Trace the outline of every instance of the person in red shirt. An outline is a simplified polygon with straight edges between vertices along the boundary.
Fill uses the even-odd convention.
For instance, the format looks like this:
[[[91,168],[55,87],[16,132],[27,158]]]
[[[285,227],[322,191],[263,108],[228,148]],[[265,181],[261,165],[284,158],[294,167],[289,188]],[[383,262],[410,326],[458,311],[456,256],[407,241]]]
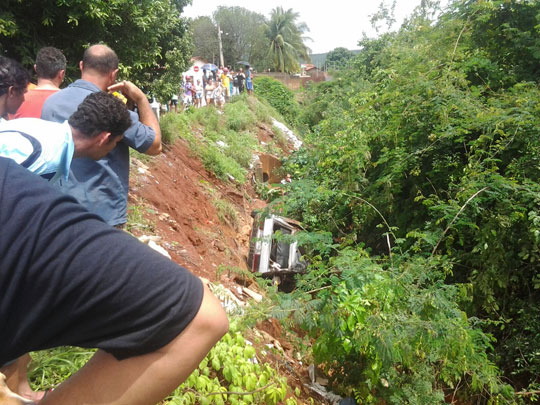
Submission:
[[[9,115],[9,119],[22,118],[26,117],[35,118],[40,118],[42,107],[46,99],[52,94],[60,90],[60,86],[64,79],[66,67],[66,59],[62,52],[58,49],[53,47],[44,47],[38,51],[34,68],[37,74],[37,86],[32,88],[29,86],[28,91],[25,95],[25,100],[14,115]]]

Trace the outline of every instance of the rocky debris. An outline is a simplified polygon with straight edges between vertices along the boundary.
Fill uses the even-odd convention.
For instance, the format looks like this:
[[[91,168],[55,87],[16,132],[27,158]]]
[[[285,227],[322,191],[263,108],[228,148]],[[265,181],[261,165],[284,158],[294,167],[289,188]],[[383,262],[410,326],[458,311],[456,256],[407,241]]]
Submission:
[[[297,150],[302,146],[302,141],[300,141],[298,137],[294,134],[294,132],[290,130],[287,126],[280,122],[274,119],[272,119],[272,124],[283,132],[287,137],[293,144],[294,145],[294,149]]]
[[[252,298],[258,303],[262,301],[263,297],[261,294],[256,293],[256,292],[249,289],[250,288],[243,287],[242,290],[245,294]]]
[[[212,292],[221,302],[225,310],[229,315],[236,314],[241,314],[244,312],[244,308],[247,304],[239,299],[227,288],[221,284],[208,283],[209,287]]]
[[[172,259],[168,252],[163,247],[156,243],[162,240],[159,236],[156,236],[143,235],[138,238],[141,242],[146,244],[151,248],[156,251],[168,258],[172,260]]]

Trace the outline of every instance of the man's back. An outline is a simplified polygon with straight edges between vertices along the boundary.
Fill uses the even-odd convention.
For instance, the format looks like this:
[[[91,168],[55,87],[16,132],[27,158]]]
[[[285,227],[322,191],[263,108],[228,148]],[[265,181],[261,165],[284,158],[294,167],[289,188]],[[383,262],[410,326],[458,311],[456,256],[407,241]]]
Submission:
[[[153,129],[141,123],[136,113],[130,112],[133,125],[125,132],[123,140],[103,159],[96,161],[86,158],[77,159],[73,161],[68,182],[60,181],[60,188],[66,193],[73,196],[90,211],[100,216],[112,226],[126,223],[127,217],[127,198],[129,179],[129,146],[143,153],[152,145],[155,135]],[[44,104],[41,117],[46,120],[58,122],[65,122],[89,93],[101,91],[99,87],[85,80],[79,79],[66,88],[50,96]]]
[[[43,105],[46,99],[51,95],[60,90],[58,89],[45,89],[35,88],[29,90],[25,95],[25,101],[21,105],[15,114],[9,116],[10,119],[27,118],[40,118]]]
[[[60,176],[67,175],[71,163],[74,150],[71,129],[67,122],[63,123],[49,122],[34,118],[22,118],[13,120],[0,122],[0,156],[12,159],[33,172],[53,181]]]

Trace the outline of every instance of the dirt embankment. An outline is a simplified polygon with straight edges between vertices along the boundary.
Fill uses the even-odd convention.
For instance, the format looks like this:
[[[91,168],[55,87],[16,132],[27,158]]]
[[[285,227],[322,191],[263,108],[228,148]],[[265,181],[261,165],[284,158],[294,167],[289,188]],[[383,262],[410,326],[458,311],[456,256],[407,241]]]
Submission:
[[[246,260],[249,247],[249,240],[252,222],[251,214],[252,210],[262,208],[267,204],[258,198],[250,182],[244,185],[221,181],[205,169],[198,157],[193,154],[184,140],[178,140],[173,146],[164,146],[164,152],[146,163],[132,159],[129,200],[130,210],[136,210],[139,216],[144,217],[144,224],[131,226],[131,232],[137,236],[149,234],[158,236],[162,239],[158,243],[166,249],[174,261],[191,270],[194,274],[212,281],[228,282],[227,278],[221,276],[222,270],[232,268],[247,269]],[[270,127],[262,124],[258,126],[258,138],[261,145],[270,142],[274,136]],[[284,155],[293,148],[292,144],[283,148]],[[227,215],[234,208],[233,218]]]
[[[213,282],[221,283],[231,291],[237,291],[240,284],[246,281],[236,269],[247,270],[246,260],[249,249],[249,239],[252,225],[251,210],[264,208],[266,203],[258,198],[251,184],[238,185],[220,180],[206,170],[200,161],[189,149],[186,142],[179,140],[174,145],[165,147],[162,154],[145,163],[132,159],[129,200],[130,210],[136,211],[137,222],[130,224],[130,231],[137,236],[147,235],[160,237],[157,243],[165,249],[174,261],[187,268],[197,275]],[[301,397],[311,398],[304,385],[308,378],[306,366],[294,355],[286,334],[275,319],[259,324],[257,335],[263,335],[266,341],[282,347],[284,355],[280,358],[269,358],[264,360],[270,362],[286,376],[292,389],[296,387],[302,391]],[[263,144],[272,141],[273,134],[269,126],[259,125],[258,138]],[[225,201],[227,208],[234,207],[235,219],[225,218],[217,207],[216,200]],[[282,148],[284,155],[293,148],[291,144]],[[256,285],[247,286],[257,290]],[[325,403],[313,398],[316,403]]]

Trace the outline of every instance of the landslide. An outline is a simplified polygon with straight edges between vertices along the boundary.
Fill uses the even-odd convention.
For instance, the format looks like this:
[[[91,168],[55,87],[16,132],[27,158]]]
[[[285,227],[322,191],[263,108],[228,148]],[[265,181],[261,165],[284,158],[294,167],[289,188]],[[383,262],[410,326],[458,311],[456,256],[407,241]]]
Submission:
[[[244,185],[232,180],[227,175],[225,180],[219,178],[205,167],[201,160],[201,147],[194,147],[195,142],[204,142],[208,128],[196,122],[191,122],[189,130],[192,134],[164,145],[163,153],[156,157],[148,158],[138,154],[131,157],[128,230],[137,237],[146,236],[151,238],[169,254],[174,261],[188,269],[198,276],[226,287],[242,302],[248,302],[249,298],[239,292],[241,287],[247,287],[251,290],[264,295],[252,278],[244,276],[248,270],[246,262],[252,223],[251,211],[266,207],[266,202],[259,198],[252,183],[253,171],[249,170],[247,176],[248,180]],[[275,319],[260,321],[255,329],[247,332],[246,339],[257,341],[262,335],[263,339],[258,348],[259,356],[264,353],[263,361],[268,363],[287,379],[290,393],[296,390],[298,403],[315,404],[328,403],[304,386],[309,382],[307,366],[293,349],[291,333],[284,331]],[[257,141],[253,155],[271,152],[279,158],[288,155],[294,148],[293,142],[285,141],[284,134],[267,120],[264,122],[257,121],[250,130]],[[279,348],[278,352],[265,350],[270,345]]]

